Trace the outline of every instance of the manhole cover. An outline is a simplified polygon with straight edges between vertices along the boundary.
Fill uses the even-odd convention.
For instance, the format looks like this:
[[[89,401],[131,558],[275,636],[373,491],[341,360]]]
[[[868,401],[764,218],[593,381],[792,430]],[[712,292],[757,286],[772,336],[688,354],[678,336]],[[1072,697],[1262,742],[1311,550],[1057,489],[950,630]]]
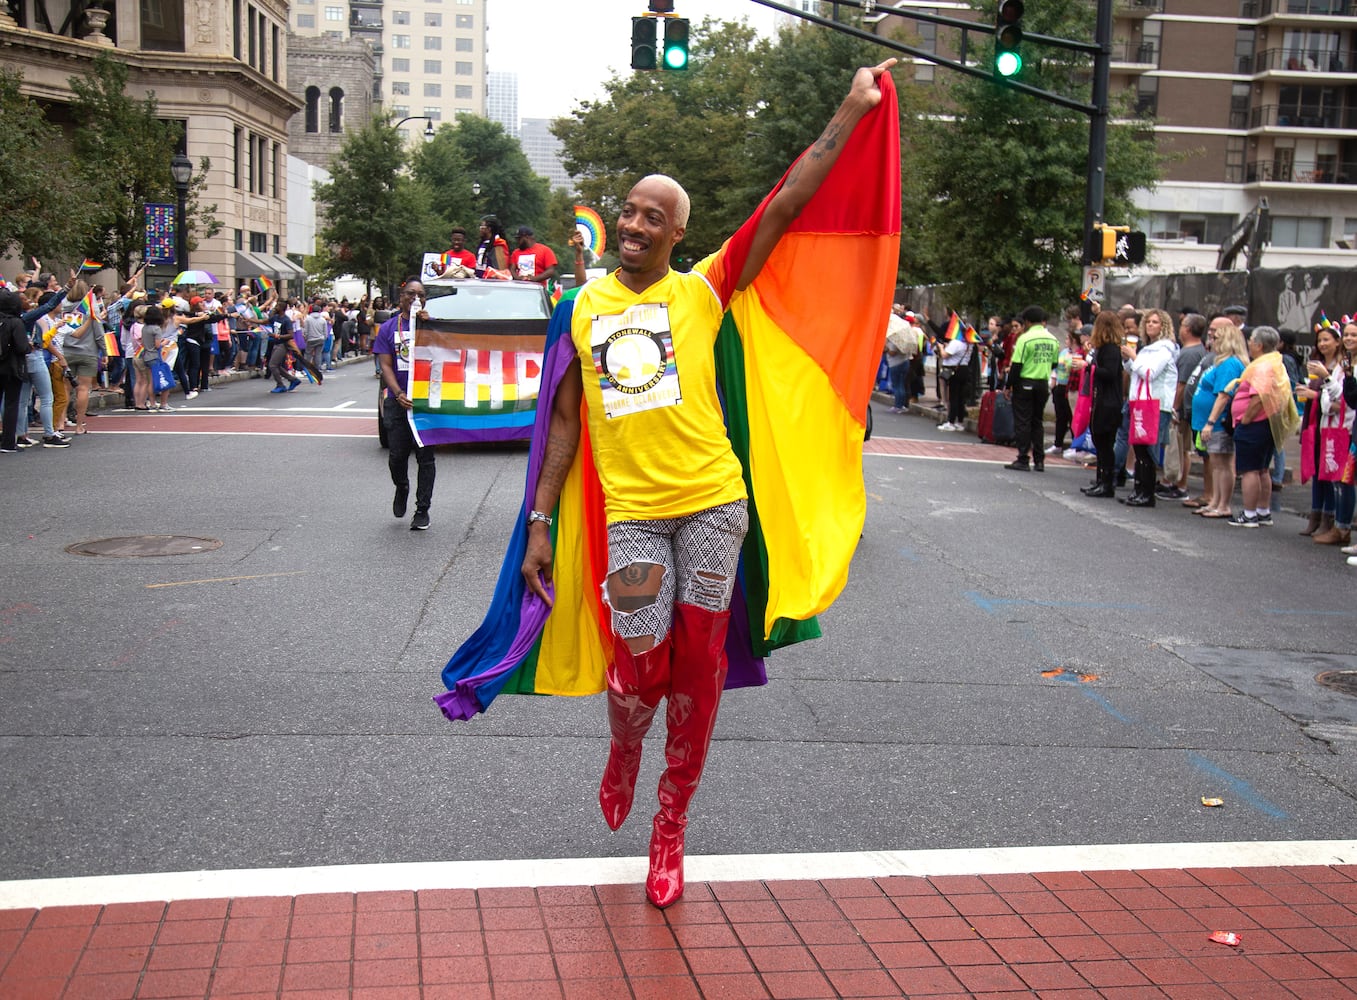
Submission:
[[[1320,685],[1347,695],[1357,696],[1357,670],[1336,670],[1323,672],[1317,675],[1315,679]]]
[[[131,558],[196,554],[220,548],[224,542],[215,539],[190,536],[168,535],[145,535],[91,540],[72,544],[65,551],[79,555],[124,558]]]

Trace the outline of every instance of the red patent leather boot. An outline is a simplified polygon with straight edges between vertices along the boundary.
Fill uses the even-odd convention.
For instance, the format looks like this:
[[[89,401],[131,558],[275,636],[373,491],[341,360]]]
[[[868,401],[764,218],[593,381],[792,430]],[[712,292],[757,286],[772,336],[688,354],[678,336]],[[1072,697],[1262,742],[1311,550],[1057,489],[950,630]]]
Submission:
[[[610,751],[599,789],[599,803],[606,823],[614,831],[620,827],[631,809],[642,752],[642,742],[661,699],[668,691],[671,651],[667,637],[651,649],[641,654],[633,654],[621,638],[614,639],[614,661],[607,671],[608,718],[611,735]]]
[[[660,808],[654,819],[649,853],[650,861],[646,887],[646,896],[657,908],[665,908],[681,898],[684,886],[683,873],[684,836],[689,803],[699,784],[709,747],[727,669],[724,645],[730,611],[715,613],[691,605],[676,604],[671,635],[673,651],[667,711],[666,770],[660,781],[658,793]]]

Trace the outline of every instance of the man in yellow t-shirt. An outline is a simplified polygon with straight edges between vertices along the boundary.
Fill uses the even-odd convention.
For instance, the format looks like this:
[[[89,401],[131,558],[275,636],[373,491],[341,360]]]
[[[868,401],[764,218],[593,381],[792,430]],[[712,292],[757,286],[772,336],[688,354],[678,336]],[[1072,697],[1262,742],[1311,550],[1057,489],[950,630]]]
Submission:
[[[741,542],[749,524],[742,470],[727,438],[715,380],[714,343],[731,298],[753,282],[784,233],[827,176],[856,123],[883,98],[877,80],[896,60],[857,70],[849,93],[818,140],[797,162],[773,197],[722,247],[685,274],[670,269],[671,254],[685,234],[691,204],[680,184],[665,175],[649,175],[630,189],[615,229],[621,268],[585,286],[575,300],[571,333],[579,362],[562,378],[555,397],[522,570],[528,588],[547,602],[553,552],[547,528],[580,441],[582,402],[608,520],[608,571],[604,593],[616,639],[607,678],[611,748],[598,796],[608,826],[617,830],[630,811],[644,736],[661,699],[667,697],[666,771],[659,784],[660,808],[653,821],[646,895],[655,906],[666,907],[683,895],[683,847],[688,805],[701,778],[726,672],[724,643]]]

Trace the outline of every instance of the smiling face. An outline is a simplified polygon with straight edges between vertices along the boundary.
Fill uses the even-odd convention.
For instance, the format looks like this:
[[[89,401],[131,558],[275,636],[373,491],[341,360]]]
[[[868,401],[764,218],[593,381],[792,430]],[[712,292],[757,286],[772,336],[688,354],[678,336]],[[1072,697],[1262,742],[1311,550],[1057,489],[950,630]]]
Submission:
[[[638,275],[667,270],[671,250],[683,237],[686,228],[676,224],[677,197],[674,191],[660,182],[647,179],[638,183],[631,191],[621,210],[616,227],[621,268],[625,273]]]
[[[1347,324],[1343,327],[1342,340],[1344,349],[1350,354],[1357,354],[1357,322]]]
[[[465,234],[459,230],[451,234],[450,239],[450,247],[454,252],[463,250],[465,247]]]
[[[1326,361],[1331,359],[1338,353],[1340,341],[1337,334],[1329,328],[1321,328],[1316,335],[1316,348],[1319,353]]]

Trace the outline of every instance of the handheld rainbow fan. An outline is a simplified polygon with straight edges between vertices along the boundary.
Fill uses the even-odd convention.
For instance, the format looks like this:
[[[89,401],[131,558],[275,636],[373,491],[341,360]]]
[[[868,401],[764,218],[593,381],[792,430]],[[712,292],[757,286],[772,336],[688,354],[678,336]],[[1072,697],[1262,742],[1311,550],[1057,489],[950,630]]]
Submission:
[[[583,236],[585,249],[589,250],[595,257],[601,256],[606,247],[606,233],[603,221],[598,212],[586,206],[574,205],[576,230]]]

